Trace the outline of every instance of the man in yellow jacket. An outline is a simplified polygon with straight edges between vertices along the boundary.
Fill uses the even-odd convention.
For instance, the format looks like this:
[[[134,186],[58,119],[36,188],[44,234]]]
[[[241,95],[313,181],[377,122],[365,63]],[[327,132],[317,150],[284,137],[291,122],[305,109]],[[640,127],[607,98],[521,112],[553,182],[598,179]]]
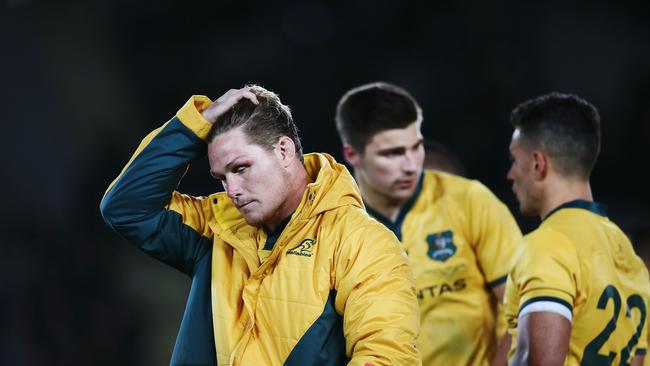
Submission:
[[[394,235],[366,214],[357,187],[348,171],[327,154],[304,154],[289,108],[282,104],[276,94],[257,86],[253,86],[227,92],[214,102],[203,96],[193,96],[171,120],[147,136],[122,172],[109,187],[101,203],[101,211],[105,221],[123,237],[149,254],[187,274],[193,282],[171,361],[172,365],[421,365],[416,342],[419,328],[418,309],[413,277],[401,245]],[[205,155],[206,147],[212,176],[223,184],[225,191],[205,197],[192,197],[175,191],[190,162]]]

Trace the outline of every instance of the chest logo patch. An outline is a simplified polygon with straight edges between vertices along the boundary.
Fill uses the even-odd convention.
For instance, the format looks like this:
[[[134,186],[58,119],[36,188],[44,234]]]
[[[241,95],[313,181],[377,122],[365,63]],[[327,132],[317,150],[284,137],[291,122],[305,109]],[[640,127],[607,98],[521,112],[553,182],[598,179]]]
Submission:
[[[295,247],[288,250],[286,254],[296,255],[306,257],[311,257],[313,254],[313,247],[316,243],[316,239],[304,239],[300,244]]]
[[[427,236],[426,240],[428,244],[428,249],[427,253],[429,257],[435,260],[444,262],[456,253],[457,249],[456,245],[453,242],[453,232],[449,230],[438,233],[434,233]]]

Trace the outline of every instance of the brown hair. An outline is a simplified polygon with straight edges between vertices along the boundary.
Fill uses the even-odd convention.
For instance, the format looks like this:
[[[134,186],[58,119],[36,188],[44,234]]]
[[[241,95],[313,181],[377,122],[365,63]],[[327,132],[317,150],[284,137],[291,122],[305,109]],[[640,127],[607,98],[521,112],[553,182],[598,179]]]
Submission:
[[[578,176],[584,179],[588,179],[599,154],[601,138],[599,113],[593,105],[578,96],[554,92],[521,103],[511,113],[510,121],[513,127],[520,130],[520,140],[527,149],[542,149],[554,160],[557,171],[564,176]]]
[[[384,82],[375,82],[354,88],[345,93],[337,105],[335,120],[338,132],[343,142],[351,145],[363,155],[366,146],[374,135],[385,130],[404,128],[415,122],[422,122],[422,111],[414,97],[404,89],[398,86]]]
[[[251,92],[255,94],[259,104],[256,105],[248,99],[243,98],[224,114],[218,117],[210,133],[208,141],[212,141],[217,136],[233,129],[241,127],[250,142],[258,145],[268,150],[272,150],[274,145],[280,137],[285,136],[291,138],[295,145],[295,150],[299,159],[303,162],[303,153],[300,139],[297,128],[293,121],[289,106],[283,104],[277,94],[257,85],[247,85]]]

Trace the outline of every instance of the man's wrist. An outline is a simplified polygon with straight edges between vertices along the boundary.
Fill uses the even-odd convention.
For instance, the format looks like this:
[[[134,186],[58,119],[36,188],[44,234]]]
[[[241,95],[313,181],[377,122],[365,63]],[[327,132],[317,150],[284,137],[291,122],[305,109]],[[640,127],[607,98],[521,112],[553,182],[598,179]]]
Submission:
[[[191,97],[177,113],[177,117],[182,123],[196,134],[200,138],[206,142],[212,128],[212,123],[204,117],[202,112],[213,102],[210,99],[204,96],[196,95]]]

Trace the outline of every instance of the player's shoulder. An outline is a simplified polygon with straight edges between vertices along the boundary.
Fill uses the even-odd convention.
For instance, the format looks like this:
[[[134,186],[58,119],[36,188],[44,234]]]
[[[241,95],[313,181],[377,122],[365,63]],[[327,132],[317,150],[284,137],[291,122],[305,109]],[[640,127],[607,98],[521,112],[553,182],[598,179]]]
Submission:
[[[453,174],[441,171],[429,169],[425,169],[423,173],[425,182],[433,183],[437,183],[446,186],[452,186],[461,188],[467,188],[473,181],[471,179]]]
[[[546,228],[539,228],[524,236],[521,245],[518,246],[513,259],[512,266],[512,276],[519,278],[524,278],[541,275],[553,278],[557,275],[556,271],[560,268],[564,268],[573,271],[578,269],[580,261],[575,245],[566,236],[559,232]]]
[[[461,201],[466,200],[470,198],[493,197],[492,192],[481,182],[475,179],[471,179],[444,172],[433,170],[424,170],[423,189],[433,190],[437,196],[443,196]]]
[[[523,245],[521,249],[529,254],[529,255],[557,253],[575,253],[575,243],[561,230],[551,227],[540,226],[540,227],[523,236]]]

